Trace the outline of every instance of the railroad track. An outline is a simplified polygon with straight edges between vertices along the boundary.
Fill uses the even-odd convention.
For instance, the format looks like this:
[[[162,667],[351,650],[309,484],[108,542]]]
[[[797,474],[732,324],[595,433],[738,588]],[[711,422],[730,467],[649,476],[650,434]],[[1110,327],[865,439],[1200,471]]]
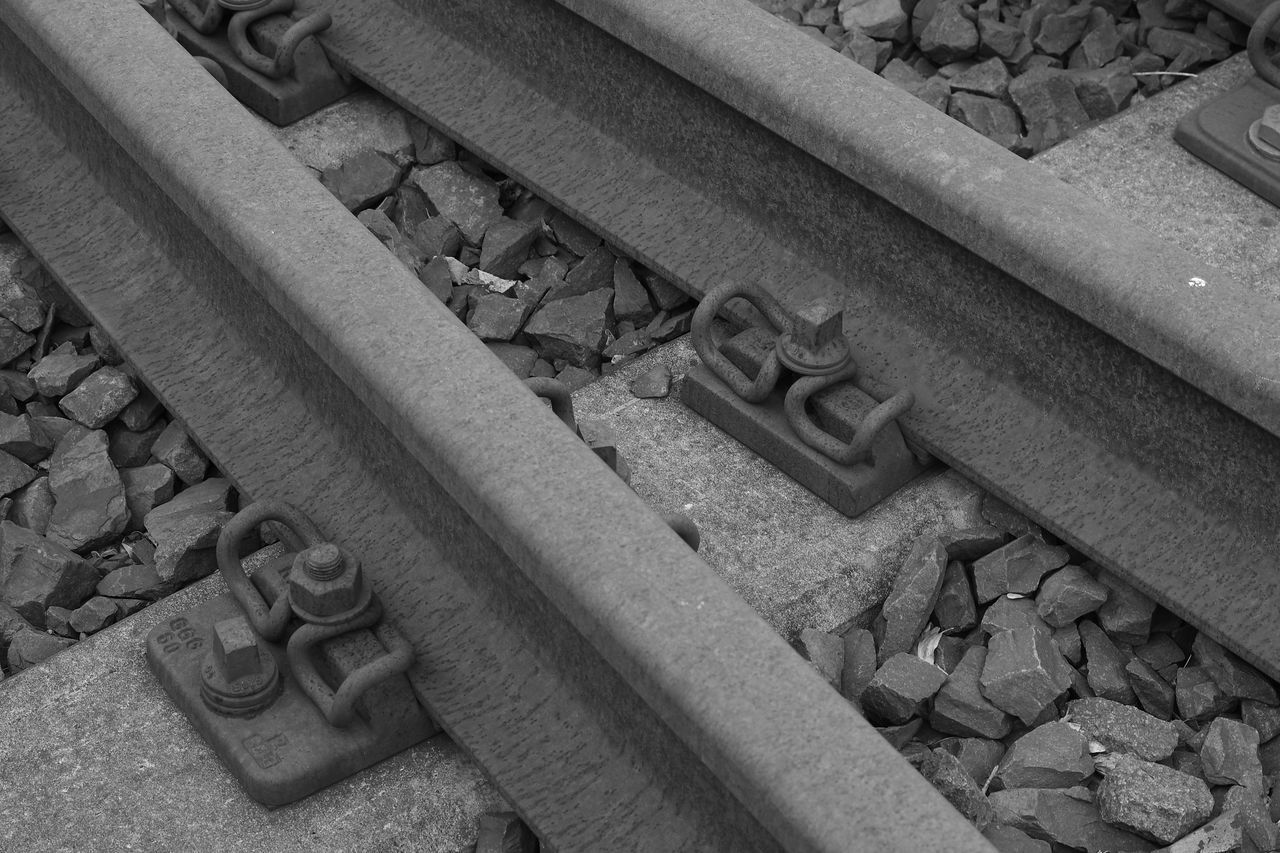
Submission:
[[[560,850],[989,850],[987,843],[638,499],[552,418],[409,274],[131,3],[0,1],[0,67],[4,75],[0,210],[246,495],[289,498],[364,554],[367,571],[419,656],[411,678],[435,719],[480,762],[544,840]],[[1280,358],[1266,346],[1280,309],[996,147],[950,128],[933,111],[762,15],[727,2],[320,3],[336,20],[324,46],[345,67],[595,228],[622,249],[697,294],[730,277],[764,285],[787,306],[822,297],[844,304],[858,359],[878,389],[912,388],[919,403],[903,421],[909,436],[1275,676],[1280,673],[1274,489]],[[484,80],[481,91],[460,94],[457,79]],[[625,109],[605,93],[627,91]]]

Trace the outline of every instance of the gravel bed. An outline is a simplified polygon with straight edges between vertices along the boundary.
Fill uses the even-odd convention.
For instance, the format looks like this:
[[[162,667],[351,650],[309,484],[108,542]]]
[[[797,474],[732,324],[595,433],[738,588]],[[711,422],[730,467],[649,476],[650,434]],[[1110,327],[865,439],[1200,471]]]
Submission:
[[[1244,48],[1248,28],[1200,0],[888,0],[753,0],[756,4],[803,29],[809,35],[1019,155],[1029,157]]]
[[[1004,853],[1075,850],[1219,853],[1280,850],[1280,698],[1275,683],[1202,634],[991,497],[981,507],[986,526],[918,539],[869,628],[853,628],[842,636],[805,629],[796,641],[801,652],[941,793]]]
[[[217,569],[213,548],[222,525],[238,507],[238,497],[179,424],[141,383],[109,339],[95,327],[11,233],[0,235],[0,352],[0,677],[21,671]]]

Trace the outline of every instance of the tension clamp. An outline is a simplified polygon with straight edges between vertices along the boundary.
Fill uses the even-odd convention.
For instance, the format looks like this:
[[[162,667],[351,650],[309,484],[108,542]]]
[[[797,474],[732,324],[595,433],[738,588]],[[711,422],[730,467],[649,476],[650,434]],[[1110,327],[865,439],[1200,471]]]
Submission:
[[[747,283],[725,283],[708,291],[693,315],[692,340],[702,363],[686,375],[680,396],[686,405],[739,440],[847,516],[855,517],[921,473],[932,461],[927,455],[908,446],[896,422],[915,403],[911,390],[901,390],[879,402],[855,384],[859,373],[843,330],[843,312],[822,304],[812,304],[791,315],[765,290]],[[713,322],[727,302],[735,297],[749,302],[773,329],[754,325],[720,345],[713,336]]]

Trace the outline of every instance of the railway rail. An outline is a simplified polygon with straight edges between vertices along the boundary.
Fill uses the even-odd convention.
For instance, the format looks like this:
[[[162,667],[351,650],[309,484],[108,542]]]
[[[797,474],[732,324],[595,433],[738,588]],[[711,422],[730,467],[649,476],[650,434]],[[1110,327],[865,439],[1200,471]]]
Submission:
[[[101,326],[245,495],[287,498],[365,555],[365,570],[419,658],[410,679],[430,713],[479,762],[544,840],[559,850],[989,850],[989,845],[637,498],[550,414],[135,5],[130,2],[0,0],[0,212]],[[729,278],[761,285],[789,307],[820,297],[844,305],[857,360],[880,391],[910,387],[918,403],[902,421],[906,434],[1274,676],[1280,674],[1275,487],[1280,458],[1280,355],[1267,346],[1280,315],[1275,303],[1158,239],[757,10],[726,1],[332,2],[301,4],[334,16],[321,41],[341,65],[603,233],[614,244],[698,295]]]

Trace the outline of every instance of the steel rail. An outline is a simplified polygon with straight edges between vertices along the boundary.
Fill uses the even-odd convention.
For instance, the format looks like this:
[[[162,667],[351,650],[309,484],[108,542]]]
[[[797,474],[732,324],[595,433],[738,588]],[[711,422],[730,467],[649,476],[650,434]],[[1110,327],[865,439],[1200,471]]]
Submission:
[[[0,1],[0,211],[246,495],[285,497],[364,558],[365,571],[418,656],[410,677],[430,711],[484,768],[548,844],[559,850],[979,851],[991,848],[883,739],[530,393],[131,0]],[[57,803],[48,803],[49,832],[56,832]]]
[[[1280,501],[1280,354],[1274,344],[1280,306],[923,104],[742,0],[306,0],[332,13],[335,24],[321,40],[337,62],[606,235],[608,240],[697,295],[728,279],[761,285],[791,308],[817,297],[843,304],[857,363],[885,396],[906,386],[918,401],[903,427],[918,442],[1274,676],[1280,676]]]

